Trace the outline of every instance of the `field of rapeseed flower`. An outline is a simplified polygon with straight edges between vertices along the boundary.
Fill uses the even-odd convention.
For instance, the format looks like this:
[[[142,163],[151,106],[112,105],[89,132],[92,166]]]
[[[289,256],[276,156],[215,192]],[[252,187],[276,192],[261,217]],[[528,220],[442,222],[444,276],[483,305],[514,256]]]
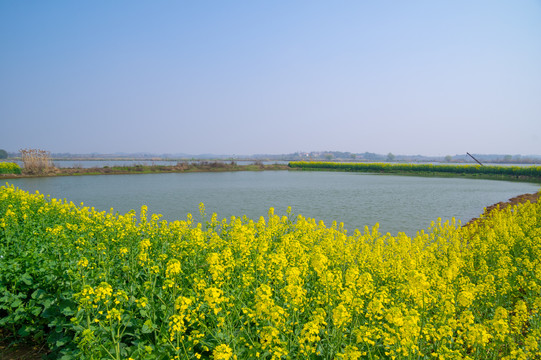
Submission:
[[[521,180],[525,180],[535,182],[541,182],[541,166],[493,166],[440,164],[438,165],[429,164],[387,163],[365,163],[343,162],[294,161],[289,163],[289,167],[305,170],[324,170],[364,172],[410,174],[427,174],[443,176],[483,176],[496,179]]]
[[[379,233],[377,227],[349,233],[339,224],[328,226],[290,213],[280,217],[270,209],[267,217],[256,220],[236,217],[219,221],[216,215],[207,215],[202,204],[198,223],[189,214],[185,221],[161,222],[158,215],[147,215],[144,205],[138,217],[133,211],[124,215],[102,212],[6,186],[0,188],[0,327],[20,336],[46,340],[54,358],[99,359],[479,359],[528,359],[541,357],[541,204],[522,204],[493,212],[466,228],[452,222],[436,221],[431,228],[412,238],[402,234],[393,237]]]
[[[18,164],[10,162],[0,162],[0,174],[21,174],[21,170]]]

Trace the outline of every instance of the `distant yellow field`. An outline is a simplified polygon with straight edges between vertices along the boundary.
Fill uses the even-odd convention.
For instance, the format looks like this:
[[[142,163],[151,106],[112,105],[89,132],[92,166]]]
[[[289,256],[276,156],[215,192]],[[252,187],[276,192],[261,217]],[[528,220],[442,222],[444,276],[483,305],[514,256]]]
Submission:
[[[403,173],[453,175],[464,175],[477,176],[481,175],[493,177],[500,177],[504,179],[520,179],[537,182],[541,182],[541,166],[491,166],[469,165],[458,165],[452,164],[446,165],[395,163],[391,164],[387,163],[364,163],[342,162],[297,161],[288,163],[290,167],[306,170],[328,170],[351,171],[367,172],[390,173]]]

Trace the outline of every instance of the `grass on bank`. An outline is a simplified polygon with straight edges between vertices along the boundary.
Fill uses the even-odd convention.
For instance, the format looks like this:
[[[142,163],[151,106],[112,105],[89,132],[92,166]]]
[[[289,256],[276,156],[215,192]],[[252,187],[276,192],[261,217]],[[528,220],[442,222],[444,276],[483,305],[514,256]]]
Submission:
[[[102,175],[127,174],[175,173],[192,172],[212,172],[235,171],[251,171],[274,170],[286,170],[290,168],[284,164],[264,164],[260,162],[256,162],[246,165],[239,165],[235,162],[217,162],[193,162],[195,163],[182,162],[175,165],[147,165],[139,164],[127,166],[110,166],[86,168],[81,167],[63,168],[58,168],[52,167],[45,171],[35,172],[37,171],[28,171],[24,168],[18,172],[1,173],[3,178],[54,176]]]
[[[249,171],[272,170],[280,170],[287,169],[287,165],[275,164],[270,164],[266,165],[262,163],[258,162],[246,165],[239,165],[235,162],[198,162],[194,163],[180,162],[175,165],[143,165],[141,164],[129,166],[118,166],[94,168],[81,168],[59,169],[59,174],[64,175],[106,174],[119,174],[142,173],[150,173],[203,172],[236,171]]]

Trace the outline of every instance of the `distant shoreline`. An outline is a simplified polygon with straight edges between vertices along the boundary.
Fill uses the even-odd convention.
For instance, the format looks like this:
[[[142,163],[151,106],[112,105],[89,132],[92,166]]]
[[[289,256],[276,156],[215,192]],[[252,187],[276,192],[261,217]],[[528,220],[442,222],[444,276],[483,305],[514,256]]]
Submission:
[[[495,180],[529,182],[532,183],[541,183],[541,166],[521,167],[490,166],[468,165],[453,165],[409,164],[373,163],[349,163],[327,162],[290,162],[289,166],[293,168],[305,171],[328,171],[351,172],[358,172],[393,175],[427,177],[445,177]]]
[[[86,168],[73,167],[69,168],[51,168],[39,173],[25,173],[23,169],[23,174],[0,174],[0,179],[29,178],[67,176],[102,175],[150,174],[163,173],[179,173],[202,172],[252,171],[277,170],[293,170],[286,164],[265,164],[258,162],[254,162],[253,164],[239,165],[235,162],[207,162],[204,161],[196,163],[178,163],[175,165],[140,165],[118,166],[110,166]]]
[[[196,162],[178,162],[174,165],[139,164],[89,167],[89,168],[77,167],[53,167],[37,172],[29,172],[22,169],[22,174],[0,174],[0,179],[34,178],[41,177],[98,175],[116,175],[139,174],[208,172],[257,171],[276,171],[280,170],[297,171],[331,171],[362,172],[375,174],[424,177],[459,178],[493,180],[527,182],[536,184],[541,183],[541,176],[526,174],[516,173],[508,171],[507,167],[493,167],[489,166],[483,167],[463,165],[435,165],[372,163],[311,162],[291,162],[287,164],[265,164],[259,160],[249,164],[239,164],[235,161],[198,161]],[[496,169],[489,172],[483,172],[473,169]],[[535,174],[539,173],[540,167],[534,166]],[[449,169],[441,171],[440,167]],[[469,168],[474,170],[462,171]]]

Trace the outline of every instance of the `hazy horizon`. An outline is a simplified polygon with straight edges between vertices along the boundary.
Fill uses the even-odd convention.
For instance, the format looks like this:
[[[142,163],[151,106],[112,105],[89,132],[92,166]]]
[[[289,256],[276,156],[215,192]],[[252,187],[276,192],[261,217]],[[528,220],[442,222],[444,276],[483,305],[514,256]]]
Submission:
[[[322,1],[268,2],[233,1],[229,2],[102,1],[84,2],[0,1],[0,123],[3,135],[0,148],[12,152],[24,148],[38,148],[57,153],[243,154],[286,154],[298,152],[327,151],[436,156],[463,154],[488,154],[533,155],[541,153],[541,2],[533,0],[516,2],[500,1],[345,1],[338,3]]]
[[[388,156],[390,153],[376,153],[368,151],[364,152],[346,152],[338,150],[322,150],[320,151],[302,151],[290,153],[278,153],[274,152],[266,153],[253,153],[239,154],[217,153],[163,153],[141,152],[120,152],[106,153],[96,152],[82,153],[60,152],[50,152],[49,150],[50,155],[65,155],[75,157],[79,156],[83,158],[88,156],[88,159],[97,158],[102,155],[107,158],[116,156],[121,157],[131,157],[135,158],[140,157],[179,157],[210,158],[215,157],[216,159],[225,157],[238,158],[247,157],[245,158],[270,156],[271,157],[304,154],[312,155],[317,154],[323,156],[326,154],[338,153],[359,155],[370,154],[380,156]],[[448,156],[455,158],[467,158],[475,161],[466,153],[462,153],[441,155],[427,154],[392,154],[393,156],[414,158],[419,157],[430,159],[431,158],[442,158]],[[503,157],[510,156],[516,160],[531,158],[533,160],[541,158],[541,154],[519,154],[473,153],[474,156],[489,157]],[[19,154],[18,151],[7,151],[11,154]],[[43,149],[36,149],[41,150],[48,151]]]

